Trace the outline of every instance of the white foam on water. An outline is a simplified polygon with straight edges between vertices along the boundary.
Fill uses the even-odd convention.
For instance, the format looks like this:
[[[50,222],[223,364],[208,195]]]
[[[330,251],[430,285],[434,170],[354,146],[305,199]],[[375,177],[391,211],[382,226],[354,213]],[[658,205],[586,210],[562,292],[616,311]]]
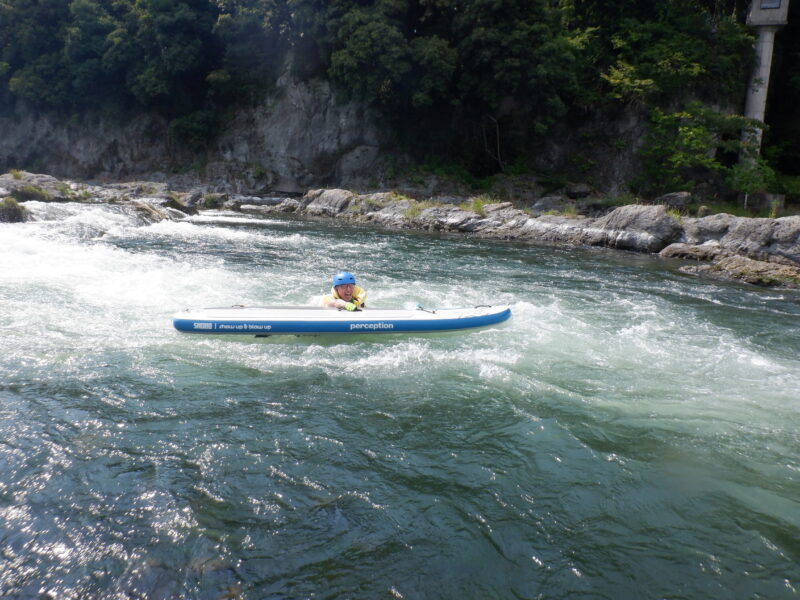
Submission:
[[[201,214],[187,216],[186,221],[199,224],[232,225],[246,225],[256,227],[263,227],[267,228],[276,225],[286,225],[283,221],[261,217],[252,217],[244,216],[240,213],[232,211],[216,211],[210,210],[205,211]]]
[[[241,227],[245,223],[163,222],[148,226],[118,206],[33,205],[38,222],[0,225],[0,398],[10,390],[4,410],[7,464],[32,468],[30,477],[12,483],[22,508],[0,507],[0,517],[34,541],[27,547],[43,564],[72,572],[83,560],[108,561],[135,570],[151,557],[118,536],[117,524],[149,541],[182,548],[195,543],[209,519],[201,505],[239,500],[243,480],[258,480],[246,494],[266,513],[271,499],[259,493],[276,482],[325,502],[329,491],[356,496],[374,509],[395,508],[377,497],[397,484],[371,465],[386,460],[378,442],[418,463],[442,462],[432,481],[459,488],[471,453],[492,476],[492,501],[470,490],[462,497],[485,530],[520,529],[536,535],[534,512],[522,511],[517,522],[489,514],[495,505],[512,506],[521,499],[532,508],[554,496],[553,506],[576,506],[575,495],[586,494],[585,514],[610,512],[603,500],[613,496],[611,519],[631,519],[646,538],[653,530],[646,515],[700,505],[727,527],[727,500],[795,528],[793,488],[798,472],[800,360],[775,339],[798,345],[791,302],[775,298],[776,310],[739,288],[719,292],[688,279],[677,284],[665,273],[644,276],[637,270],[578,254],[486,250],[468,240],[374,236],[333,226]],[[511,320],[482,330],[443,335],[334,338],[220,338],[179,333],[172,328],[172,314],[184,307],[316,303],[338,268],[350,268],[368,289],[370,305],[438,308],[492,304],[510,304]],[[84,500],[84,474],[92,487],[90,504],[63,505],[59,485],[78,479],[77,499]],[[361,479],[374,485],[339,490],[342,475],[362,459],[370,462]],[[570,538],[580,523],[608,524],[608,520],[568,516],[552,530]],[[743,327],[741,321],[761,317],[764,309],[781,325],[758,338],[758,327]],[[659,505],[658,495],[670,497],[676,486],[662,480],[667,474],[690,493]],[[303,520],[302,496],[287,495],[286,504]],[[231,413],[230,431],[202,411]],[[251,410],[256,437],[237,437]],[[86,512],[115,516],[83,528]],[[55,571],[48,591],[68,598]],[[443,436],[429,437],[425,426],[445,423]],[[677,523],[687,530],[699,526],[690,514]],[[248,475],[242,467],[241,455],[259,465]],[[699,487],[690,479],[694,469],[708,482]],[[262,530],[249,516],[238,527]],[[134,485],[120,493],[132,468]],[[347,436],[360,426],[369,437]],[[418,484],[407,499],[423,497]],[[30,510],[31,502],[54,510]],[[184,428],[171,437],[172,422]],[[337,418],[355,419],[345,428]]]
[[[271,245],[289,248],[299,248],[313,244],[313,240],[309,237],[296,233],[278,235],[257,230],[230,228],[184,221],[168,221],[164,220],[139,230],[138,235],[145,238],[160,238],[174,240],[213,242],[230,242],[246,248],[254,248],[258,246]]]
[[[576,282],[553,289],[534,280],[511,283],[490,271],[477,282],[469,271],[425,279],[433,265],[398,255],[396,261],[408,260],[417,276],[405,277],[370,271],[371,260],[393,261],[389,239],[345,239],[341,248],[356,249],[359,282],[367,282],[370,305],[437,308],[494,304],[511,304],[513,317],[506,324],[484,331],[426,338],[357,341],[341,344],[305,340],[259,343],[254,340],[211,340],[178,334],[171,328],[171,315],[184,307],[280,304],[315,304],[327,290],[334,265],[351,265],[330,242],[330,235],[265,228],[239,228],[236,216],[228,226],[189,221],[165,221],[152,225],[140,225],[135,216],[113,206],[29,203],[39,222],[0,226],[0,240],[7,251],[0,255],[0,324],[5,334],[2,342],[5,352],[36,365],[40,354],[67,348],[92,348],[95,353],[122,349],[160,352],[165,344],[174,344],[189,361],[198,360],[211,349],[257,371],[290,373],[313,369],[327,375],[389,381],[442,378],[459,372],[518,394],[561,394],[569,402],[580,402],[608,410],[623,408],[631,416],[651,415],[662,419],[707,418],[720,411],[738,423],[773,418],[798,404],[794,390],[800,389],[797,359],[768,355],[734,332],[704,319],[696,309],[689,310],[647,290],[606,282],[587,285],[577,267],[561,272],[559,280]],[[203,246],[203,251],[178,253],[129,250],[115,245],[113,239],[83,236],[86,228],[129,239],[193,242]],[[231,246],[256,257],[259,247],[280,246],[288,253],[256,269],[246,262],[230,263],[223,256]],[[170,378],[156,368],[154,378]]]

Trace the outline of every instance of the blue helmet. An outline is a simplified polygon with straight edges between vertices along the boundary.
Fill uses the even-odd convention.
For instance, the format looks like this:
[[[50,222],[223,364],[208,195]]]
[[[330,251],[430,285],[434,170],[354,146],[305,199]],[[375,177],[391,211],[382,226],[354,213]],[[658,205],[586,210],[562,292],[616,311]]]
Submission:
[[[333,278],[332,282],[333,288],[340,285],[351,284],[355,285],[356,281],[354,275],[348,272],[343,271],[336,274]]]

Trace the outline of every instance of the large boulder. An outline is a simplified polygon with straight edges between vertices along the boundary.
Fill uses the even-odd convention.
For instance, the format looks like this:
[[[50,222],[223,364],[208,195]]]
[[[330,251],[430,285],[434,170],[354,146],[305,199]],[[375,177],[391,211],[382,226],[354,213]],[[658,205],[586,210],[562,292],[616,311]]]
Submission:
[[[519,238],[542,243],[559,245],[566,244],[570,245],[583,243],[582,238],[586,230],[591,224],[593,220],[582,217],[572,218],[552,215],[526,219],[514,222],[515,235],[505,236],[511,239]]]
[[[664,206],[627,205],[616,209],[607,215],[596,220],[591,227],[587,228],[580,238],[583,243],[621,249],[652,253],[657,253],[670,244],[679,240],[683,234],[683,229],[680,223],[667,213]]]
[[[800,286],[800,267],[780,264],[772,262],[755,260],[739,255],[727,255],[711,263],[694,266],[686,266],[682,268],[683,271],[697,274],[701,274],[725,280],[736,280],[756,285],[796,288]]]
[[[716,242],[710,242],[703,244],[697,245],[678,242],[671,244],[659,252],[660,256],[666,258],[673,258],[686,260],[707,261],[712,261],[726,254]]]
[[[398,199],[398,195],[393,192],[377,192],[375,193],[359,195],[350,201],[347,212],[356,215],[365,215],[370,213],[379,211]]]
[[[48,175],[31,173],[23,171],[17,171],[0,175],[0,188],[2,196],[11,196],[20,201],[36,200],[41,201],[64,201],[69,200],[69,187],[56,178]]]
[[[736,217],[728,214],[719,214],[697,219],[687,219],[684,224],[687,243],[701,244],[711,241],[717,241],[721,247],[733,254],[738,254],[756,260],[777,262],[785,264],[800,264],[800,216],[781,217],[777,219]]]
[[[729,214],[723,213],[719,213],[699,218],[683,218],[683,224],[686,241],[691,244],[702,244],[711,240],[719,241],[723,238],[739,218]]]
[[[313,190],[308,192],[303,199],[307,203],[305,209],[306,213],[313,216],[335,216],[341,213],[347,208],[351,201],[356,195],[348,190],[336,189],[326,189],[324,190]]]
[[[417,224],[428,230],[441,231],[455,231],[470,232],[475,231],[484,219],[472,211],[468,211],[458,207],[450,206],[435,206],[423,209],[415,220]]]
[[[502,202],[485,205],[484,212],[486,216],[486,222],[483,228],[486,231],[496,231],[500,229],[507,229],[517,227],[531,218],[529,214],[517,208],[510,202]],[[505,237],[504,234],[499,237]]]

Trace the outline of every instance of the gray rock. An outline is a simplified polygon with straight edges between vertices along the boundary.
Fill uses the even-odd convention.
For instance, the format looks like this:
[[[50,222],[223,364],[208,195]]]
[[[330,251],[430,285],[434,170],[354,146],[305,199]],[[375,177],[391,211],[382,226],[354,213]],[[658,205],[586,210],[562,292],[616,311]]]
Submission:
[[[397,195],[391,192],[381,192],[379,193],[367,194],[359,195],[352,199],[348,205],[347,212],[357,215],[365,215],[379,211],[388,205],[396,199]]]
[[[450,206],[436,206],[423,209],[419,215],[415,220],[423,229],[438,231],[453,231],[470,232],[475,231],[483,220],[480,216],[473,212],[456,207]]]
[[[795,216],[782,217],[775,219],[769,246],[767,248],[769,253],[773,255],[773,259],[780,258],[780,262],[791,261],[792,264],[800,264],[800,215],[793,215]]]
[[[485,205],[484,210],[487,213],[495,213],[499,211],[503,211],[513,207],[513,204],[510,202],[501,202],[499,203],[494,203]]]
[[[735,280],[756,285],[795,288],[800,287],[800,267],[780,264],[772,262],[754,260],[747,257],[736,255],[728,255],[712,263],[695,266],[688,266],[681,268],[685,272],[705,275],[716,278],[727,280]]]
[[[736,217],[728,214],[719,214],[696,219],[684,219],[684,225],[687,243],[702,244],[710,240],[717,241],[721,247],[733,254],[743,255],[755,260],[766,260],[788,264],[800,263],[800,216],[783,217],[776,219]]]
[[[192,170],[181,176],[185,189],[193,182],[210,181],[219,192],[249,193],[273,190],[283,193],[301,193],[310,187],[326,181],[357,182],[372,176],[385,141],[378,115],[364,103],[341,102],[327,81],[295,79],[288,69],[260,105],[238,109],[208,149],[204,168]],[[154,113],[141,114],[121,123],[98,112],[84,115],[77,119],[66,121],[59,114],[19,109],[12,119],[0,117],[0,165],[36,164],[44,172],[69,173],[71,177],[87,179],[98,178],[119,180],[148,174],[146,178],[178,180],[178,175],[162,175],[196,162],[198,156],[169,135],[168,122]]]
[[[774,245],[773,233],[775,226],[775,221],[771,219],[759,219],[737,218],[724,236],[719,240],[722,247],[735,253],[749,257],[756,260],[766,260],[768,253],[767,249]]]
[[[627,205],[615,209],[607,215],[596,220],[581,237],[582,243],[643,252],[657,253],[670,244],[679,240],[683,233],[683,228],[673,217],[667,214],[664,206]]]
[[[653,201],[657,204],[662,204],[670,208],[682,209],[687,207],[693,200],[691,192],[681,191],[677,192],[668,193],[658,197]]]
[[[738,218],[732,215],[724,213],[720,213],[700,218],[684,218],[682,221],[685,233],[686,241],[692,244],[701,244],[711,240],[720,241],[734,224]]]
[[[356,195],[352,192],[340,189],[328,189],[324,190],[313,190],[307,193],[304,197],[304,201],[309,200],[305,207],[306,213],[313,216],[335,216],[344,211]]]
[[[181,220],[187,218],[187,212],[185,211],[174,208],[168,206],[163,209],[170,220]]]
[[[367,213],[363,218],[364,221],[385,227],[396,229],[403,229],[411,227],[412,218],[409,215],[413,210],[415,204],[413,200],[402,197],[393,201],[377,211]]]
[[[561,216],[543,216],[538,218],[529,218],[519,223],[520,230],[524,239],[552,244],[584,244],[583,236],[594,221],[583,217],[570,218]]]
[[[250,204],[242,204],[238,209],[241,213],[256,215],[267,215],[275,213],[294,213],[302,210],[303,206],[299,200],[291,198],[284,198],[277,204],[260,204],[256,205]]]
[[[467,200],[464,196],[442,195],[431,196],[430,201],[439,204],[458,205],[463,203]]]
[[[168,209],[157,204],[145,201],[136,200],[131,202],[130,206],[136,210],[144,222],[149,223],[153,223],[165,220],[174,220]]]
[[[6,192],[5,196],[12,196],[21,201],[33,200],[44,201],[70,201],[70,188],[60,180],[52,176],[19,171],[14,175],[7,173],[0,176],[0,185]]]
[[[674,258],[687,260],[706,261],[711,261],[726,255],[725,251],[715,242],[709,242],[701,245],[695,245],[684,243],[675,243],[671,244],[659,252],[659,255],[665,258]]]
[[[592,187],[585,183],[571,183],[566,186],[565,191],[567,196],[572,199],[579,199],[589,197],[592,193]]]

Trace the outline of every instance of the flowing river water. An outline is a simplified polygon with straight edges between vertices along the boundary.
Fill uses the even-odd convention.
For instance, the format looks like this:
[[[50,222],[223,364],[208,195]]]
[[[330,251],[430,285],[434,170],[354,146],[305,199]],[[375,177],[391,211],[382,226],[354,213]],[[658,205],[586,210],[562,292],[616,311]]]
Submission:
[[[36,221],[0,225],[0,598],[43,599],[548,598],[798,598],[800,589],[800,294],[711,282],[683,275],[670,263],[627,253],[540,247],[210,212],[184,221],[144,224],[124,206],[27,203]],[[185,307],[315,303],[341,267],[355,273],[375,307],[448,307],[509,303],[514,315],[504,324],[479,331],[423,336],[220,338],[182,334],[172,329],[171,314]]]

